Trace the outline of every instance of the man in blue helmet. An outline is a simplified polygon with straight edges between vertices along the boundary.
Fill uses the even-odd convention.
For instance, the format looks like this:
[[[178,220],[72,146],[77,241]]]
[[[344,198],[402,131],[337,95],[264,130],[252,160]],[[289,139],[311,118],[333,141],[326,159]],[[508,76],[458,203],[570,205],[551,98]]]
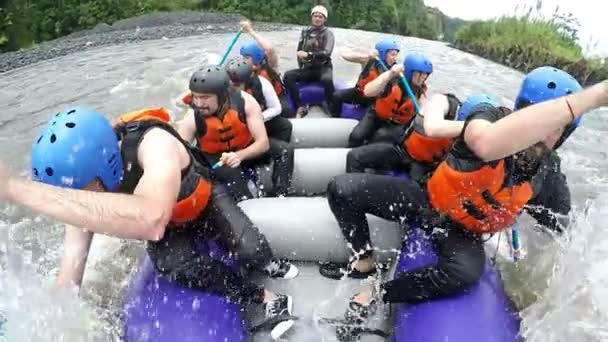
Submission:
[[[376,268],[373,257],[366,214],[372,214],[390,220],[404,220],[417,225],[430,233],[438,256],[438,262],[401,274],[396,278],[382,284],[379,292],[367,289],[357,294],[352,298],[346,318],[358,321],[367,317],[379,300],[391,303],[418,303],[459,293],[476,284],[482,274],[485,261],[482,234],[500,231],[509,227],[529,202],[542,188],[548,169],[541,165],[548,155],[586,112],[608,104],[608,80],[583,90],[575,79],[563,71],[547,67],[532,71],[525,79],[512,115],[487,103],[477,106],[465,121],[461,134],[446,158],[438,167],[422,189],[416,182],[383,175],[347,174],[334,178],[328,186],[328,199],[330,207],[356,255],[353,261],[345,267],[349,277],[363,278],[375,273]],[[326,276],[339,277],[334,268],[322,270]]]
[[[300,118],[306,115],[306,107],[301,106],[298,83],[301,82],[320,82],[324,89],[327,102],[330,109],[334,91],[333,76],[333,68],[331,58],[334,46],[335,39],[333,33],[326,25],[328,14],[327,9],[321,5],[317,5],[311,9],[311,27],[302,30],[297,49],[297,56],[299,68],[287,71],[284,76],[284,83],[289,94],[296,109],[296,117]]]
[[[348,61],[361,64],[363,69],[359,76],[355,87],[336,91],[334,95],[333,105],[330,109],[330,114],[335,117],[340,117],[343,103],[347,103],[358,104],[365,107],[369,106],[374,102],[374,98],[366,97],[364,93],[365,86],[370,82],[374,80],[385,71],[379,60],[388,68],[390,68],[397,63],[397,59],[400,49],[399,43],[395,39],[385,38],[377,42],[373,51],[366,53],[357,53],[353,51],[341,54],[343,58]]]
[[[268,80],[271,84],[280,101],[282,110],[281,115],[286,118],[294,118],[295,114],[290,105],[288,100],[286,91],[279,72],[279,57],[276,51],[266,39],[253,29],[250,22],[245,20],[240,23],[243,32],[249,33],[253,37],[255,41],[245,43],[240,50],[240,55],[247,58],[254,72],[258,75]]]
[[[381,141],[396,142],[403,133],[416,113],[415,107],[399,75],[405,73],[405,78],[417,101],[420,105],[424,102],[428,88],[426,82],[433,70],[433,65],[429,58],[422,54],[413,53],[407,55],[403,64],[396,64],[365,86],[363,96],[375,98],[374,105],[354,128],[349,137],[349,147],[357,147],[371,141]]]
[[[208,168],[169,123],[170,115],[163,108],[154,108],[128,113],[118,118],[114,127],[102,114],[88,108],[76,107],[56,114],[33,144],[32,155],[32,172],[34,181],[8,175],[4,166],[0,162],[0,172],[3,178],[0,187],[0,198],[66,223],[66,250],[58,276],[58,285],[80,287],[90,244],[94,234],[103,234],[120,238],[146,240],[148,253],[157,271],[179,285],[228,296],[240,302],[265,303],[267,318],[272,319],[291,313],[291,297],[271,292],[249,280],[208,255],[201,255],[193,247],[197,238],[209,233],[228,251],[235,254],[243,266],[263,270],[272,277],[293,278],[298,270],[288,263],[273,260],[271,249],[263,236],[222,187],[210,181]],[[294,322],[280,322],[275,333],[288,329]]]

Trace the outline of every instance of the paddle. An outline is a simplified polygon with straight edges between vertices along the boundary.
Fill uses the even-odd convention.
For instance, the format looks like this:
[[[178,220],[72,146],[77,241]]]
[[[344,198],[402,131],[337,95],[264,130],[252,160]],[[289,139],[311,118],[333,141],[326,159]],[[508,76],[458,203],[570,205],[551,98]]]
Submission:
[[[224,54],[219,64],[220,66],[223,65],[229,54],[238,40],[239,38],[242,33],[242,29],[239,29],[233,38],[230,44]]]
[[[239,38],[242,33],[242,29],[239,29],[233,38],[231,42],[225,52],[219,64],[220,66],[223,65],[227,58],[227,57],[235,45]],[[219,161],[213,165],[212,168],[214,170],[222,166],[223,166],[223,162]]]
[[[411,89],[408,82],[407,81],[404,76],[402,72],[399,75],[402,82],[405,87],[406,91],[408,94],[414,105],[416,112],[416,113],[420,113],[420,109],[412,90]],[[389,71],[389,70],[382,60],[376,56],[377,57],[373,57],[379,62],[384,71]]]
[[[520,242],[518,229],[516,227],[512,227],[511,231],[512,235],[512,253],[514,261],[516,262],[520,259],[521,255],[520,246]]]

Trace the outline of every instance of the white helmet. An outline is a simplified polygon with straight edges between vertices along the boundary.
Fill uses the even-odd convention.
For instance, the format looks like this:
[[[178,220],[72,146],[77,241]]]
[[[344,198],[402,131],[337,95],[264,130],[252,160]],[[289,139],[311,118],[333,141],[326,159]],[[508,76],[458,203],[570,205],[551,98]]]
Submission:
[[[314,7],[313,7],[311,11],[311,16],[315,13],[319,13],[323,15],[327,20],[328,17],[328,13],[327,9],[323,6],[322,5],[318,5]]]

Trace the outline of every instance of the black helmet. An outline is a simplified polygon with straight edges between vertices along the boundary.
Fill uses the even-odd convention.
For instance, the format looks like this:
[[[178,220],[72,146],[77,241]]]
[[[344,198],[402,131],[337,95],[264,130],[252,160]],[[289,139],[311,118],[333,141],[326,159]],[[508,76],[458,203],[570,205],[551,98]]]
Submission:
[[[228,61],[225,67],[231,81],[235,83],[247,83],[251,77],[253,71],[247,60],[241,56],[236,56]]]
[[[229,81],[229,77],[226,71],[221,66],[210,65],[204,67],[193,73],[189,83],[189,88],[191,92],[202,93],[212,93],[217,95],[220,103],[224,102],[227,96]]]

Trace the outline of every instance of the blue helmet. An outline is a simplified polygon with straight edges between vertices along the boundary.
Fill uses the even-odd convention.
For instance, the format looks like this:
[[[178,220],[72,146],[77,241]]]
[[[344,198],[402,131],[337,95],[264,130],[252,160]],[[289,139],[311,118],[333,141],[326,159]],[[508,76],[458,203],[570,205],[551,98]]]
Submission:
[[[579,91],[583,88],[577,80],[565,71],[549,66],[545,66],[534,69],[529,73],[525,77],[519,93],[515,101],[515,111],[526,106],[553,99]],[[572,128],[577,128],[582,117],[579,117],[571,124]]]
[[[491,97],[487,95],[483,94],[477,94],[467,97],[466,100],[461,105],[457,114],[456,119],[460,121],[464,121],[470,114],[474,112],[474,110],[482,104],[486,104],[494,107],[498,107],[498,103]]]
[[[400,51],[400,46],[396,39],[385,38],[381,40],[375,45],[375,49],[379,52],[379,57],[385,64],[386,62],[386,58],[389,51],[394,50],[398,52]]]
[[[32,149],[32,167],[33,179],[48,184],[64,187],[82,189],[98,177],[107,191],[115,191],[120,184],[123,174],[123,164],[117,137],[110,123],[104,116],[89,108],[77,107],[56,114],[34,143]]]
[[[259,46],[256,42],[251,42],[244,44],[240,49],[240,55],[244,57],[250,56],[251,57],[254,64],[258,65],[262,63],[265,57],[265,53],[264,49]]]
[[[411,82],[413,72],[417,71],[423,73],[429,74],[430,75],[433,71],[433,65],[429,58],[422,54],[416,53],[408,54],[403,62],[405,70],[405,76],[408,82]]]

